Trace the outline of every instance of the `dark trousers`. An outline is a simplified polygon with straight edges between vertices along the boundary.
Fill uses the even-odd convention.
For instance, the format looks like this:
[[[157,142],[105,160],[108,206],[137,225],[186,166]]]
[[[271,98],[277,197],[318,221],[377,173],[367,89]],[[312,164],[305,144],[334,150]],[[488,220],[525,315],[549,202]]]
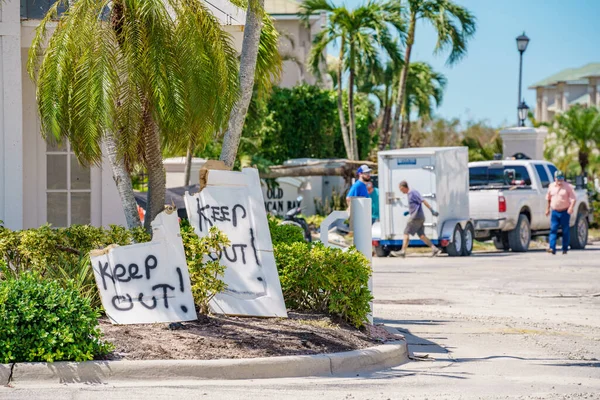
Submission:
[[[559,227],[562,227],[562,250],[567,252],[570,238],[570,231],[569,226],[570,216],[566,210],[560,211],[552,210],[551,217],[551,228],[549,240],[550,242],[550,248],[554,251],[556,250],[556,246],[557,238]]]

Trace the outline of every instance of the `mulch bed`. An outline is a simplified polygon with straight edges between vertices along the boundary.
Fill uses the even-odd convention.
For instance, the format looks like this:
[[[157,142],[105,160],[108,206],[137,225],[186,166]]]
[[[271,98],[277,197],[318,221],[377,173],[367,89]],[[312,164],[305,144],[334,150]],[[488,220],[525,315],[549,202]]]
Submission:
[[[319,314],[296,313],[290,312],[288,318],[249,318],[199,315],[199,321],[169,324],[165,323],[141,325],[112,325],[106,318],[99,321],[106,340],[115,345],[115,350],[105,358],[110,360],[189,359],[233,359],[291,355],[309,355],[347,351],[374,346],[388,340],[400,339],[400,336],[389,334],[383,327],[369,325],[365,329],[359,330],[343,322],[335,322],[327,316]]]

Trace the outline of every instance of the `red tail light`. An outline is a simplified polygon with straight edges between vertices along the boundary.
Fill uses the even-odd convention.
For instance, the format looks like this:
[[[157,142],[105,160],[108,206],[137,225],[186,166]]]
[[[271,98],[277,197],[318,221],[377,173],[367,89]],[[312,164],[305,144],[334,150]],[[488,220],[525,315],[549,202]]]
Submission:
[[[498,199],[498,211],[502,213],[507,211],[506,200],[504,196],[499,196]]]

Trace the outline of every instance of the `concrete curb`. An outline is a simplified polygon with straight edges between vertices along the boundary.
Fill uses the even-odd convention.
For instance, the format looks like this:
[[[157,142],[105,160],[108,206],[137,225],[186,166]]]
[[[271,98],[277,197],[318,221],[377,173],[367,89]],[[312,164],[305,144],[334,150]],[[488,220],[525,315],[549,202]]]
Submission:
[[[8,382],[12,385],[83,383],[106,383],[124,381],[173,381],[203,379],[255,379],[318,376],[331,376],[371,372],[400,365],[408,361],[407,345],[405,341],[398,341],[365,349],[339,353],[301,356],[290,356],[244,359],[198,360],[155,360],[133,361],[96,361],[78,362],[32,363],[0,364],[0,378],[3,385]]]

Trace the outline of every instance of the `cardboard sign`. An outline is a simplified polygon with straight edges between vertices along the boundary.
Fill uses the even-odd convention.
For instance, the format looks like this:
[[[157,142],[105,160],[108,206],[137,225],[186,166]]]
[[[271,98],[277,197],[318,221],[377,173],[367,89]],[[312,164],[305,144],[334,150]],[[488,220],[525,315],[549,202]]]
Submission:
[[[275,262],[259,176],[256,169],[246,168],[241,172],[235,172],[223,170],[208,170],[205,176],[205,185],[199,193],[192,195],[186,193],[184,198],[188,217],[191,225],[199,237],[207,236],[211,227],[216,226],[227,235],[232,244],[220,254],[214,255],[226,268],[223,279],[227,286],[224,292],[217,294],[210,303],[211,311],[222,314],[271,317],[287,317],[287,315]]]
[[[183,244],[181,237],[177,213],[164,211],[152,222],[153,238],[152,242],[123,246],[110,246],[103,250],[90,252],[94,274],[101,296],[102,303],[111,322],[115,324],[131,324],[197,320]]]

